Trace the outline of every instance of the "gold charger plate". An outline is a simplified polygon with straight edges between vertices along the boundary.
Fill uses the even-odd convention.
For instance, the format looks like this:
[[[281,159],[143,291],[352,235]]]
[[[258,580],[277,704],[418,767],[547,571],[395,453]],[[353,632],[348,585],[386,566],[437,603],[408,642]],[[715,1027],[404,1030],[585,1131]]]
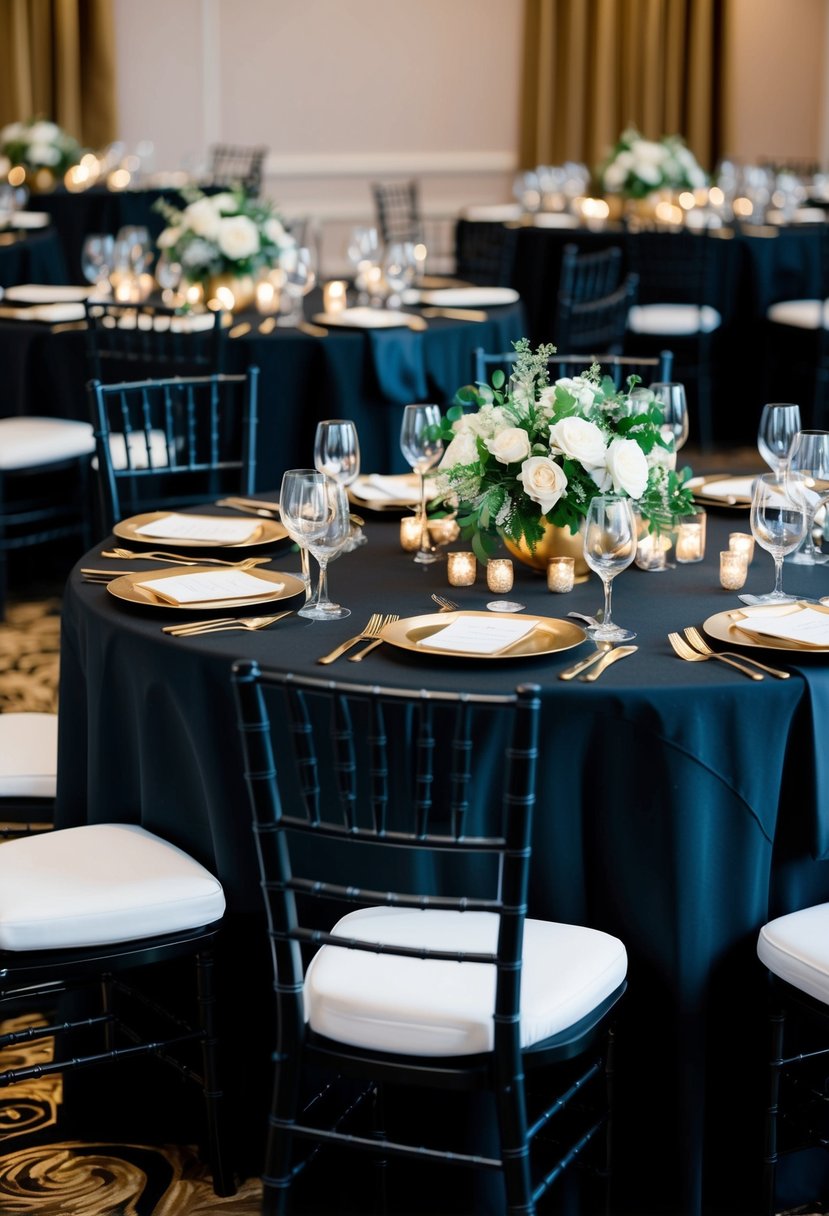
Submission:
[[[197,540],[174,537],[151,536],[138,532],[139,528],[164,518],[174,512],[169,510],[150,512],[134,516],[120,521],[113,526],[113,533],[118,537],[157,548],[161,546],[170,546],[191,548],[236,549],[264,546],[286,538],[289,535],[281,523],[259,517],[250,517],[251,521],[257,524],[257,531],[246,541],[230,543],[219,540]],[[229,518],[215,516],[193,516],[199,519]]]
[[[739,629],[732,614],[739,609],[732,609],[712,615],[703,624],[703,631],[713,638],[731,645],[735,644],[755,648],[785,651],[802,655],[813,654],[817,655],[829,653],[829,647],[806,646],[781,638],[753,636]],[[810,603],[809,607],[829,613],[829,607]]]
[[[514,614],[483,611],[458,611],[429,614],[402,619],[387,625],[381,630],[380,637],[384,642],[402,649],[445,657],[478,660],[503,660],[541,656],[573,648],[585,640],[587,635],[583,629],[572,622],[556,618],[532,617],[538,621],[535,629],[506,650],[491,654],[475,654],[464,651],[450,651],[423,644],[425,640],[460,618],[488,618],[497,617],[515,619]]]
[[[264,570],[260,567],[250,573],[260,580],[281,585],[270,592],[250,597],[173,604],[159,599],[149,590],[137,585],[148,580],[203,573],[216,573],[216,567],[200,566],[191,566],[184,569],[180,567],[166,567],[143,572],[123,575],[106,584],[106,590],[116,598],[130,603],[177,611],[241,608],[252,605],[278,602],[305,592],[305,583],[298,577],[284,572]]]
[[[730,475],[726,473],[722,473],[691,479],[697,483],[691,486],[695,502],[706,507],[713,507],[727,511],[743,511],[751,506],[751,496],[734,495],[735,502],[731,502],[721,496],[710,496],[705,493],[705,485],[731,480]],[[759,472],[754,476],[760,476]]]

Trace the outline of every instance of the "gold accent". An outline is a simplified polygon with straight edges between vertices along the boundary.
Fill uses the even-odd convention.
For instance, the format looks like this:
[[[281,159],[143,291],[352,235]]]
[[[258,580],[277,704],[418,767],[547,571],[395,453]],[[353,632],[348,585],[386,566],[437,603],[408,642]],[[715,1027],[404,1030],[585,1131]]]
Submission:
[[[120,538],[147,545],[156,545],[167,538],[182,548],[203,548],[234,549],[254,547],[270,544],[287,537],[288,533],[282,525],[271,519],[257,518],[251,521],[257,523],[258,529],[251,539],[231,544],[216,540],[190,540],[178,538],[148,537],[137,530],[149,523],[155,522],[171,514],[170,510],[149,512],[124,519],[114,525],[113,533]],[[204,519],[221,517],[198,516],[192,518]]]
[[[780,639],[756,634],[748,631],[744,625],[740,627],[739,620],[747,621],[740,611],[731,609],[713,615],[703,622],[703,630],[708,636],[731,645],[739,645],[804,654],[820,654],[829,653],[829,647],[820,647],[801,644],[792,640]],[[809,604],[810,608],[829,613],[829,607],[818,604]],[[805,605],[799,602],[791,604],[792,610],[798,610]],[[777,609],[779,605],[768,605]]]
[[[161,568],[130,574],[122,575],[105,584],[106,590],[116,598],[126,602],[179,611],[241,608],[250,605],[284,600],[305,592],[305,582],[296,576],[278,571],[258,570],[255,576],[263,581],[282,585],[270,592],[248,597],[176,604],[160,600],[150,590],[138,585],[149,580],[183,576],[179,568]],[[188,568],[187,574],[215,573],[215,568],[195,566]]]
[[[488,661],[542,656],[573,648],[585,640],[585,631],[571,622],[555,618],[537,617],[534,630],[505,650],[490,654],[474,654],[432,648],[423,642],[459,618],[506,618],[514,620],[514,614],[483,611],[462,611],[451,613],[443,611],[404,619],[384,626],[380,635],[383,641],[402,649],[444,657]]]
[[[509,552],[527,566],[546,575],[549,559],[555,556],[572,556],[574,560],[575,583],[582,583],[588,580],[590,571],[584,558],[582,532],[571,533],[569,529],[547,523],[544,535],[532,553],[523,540],[517,543],[504,537],[504,543]]]

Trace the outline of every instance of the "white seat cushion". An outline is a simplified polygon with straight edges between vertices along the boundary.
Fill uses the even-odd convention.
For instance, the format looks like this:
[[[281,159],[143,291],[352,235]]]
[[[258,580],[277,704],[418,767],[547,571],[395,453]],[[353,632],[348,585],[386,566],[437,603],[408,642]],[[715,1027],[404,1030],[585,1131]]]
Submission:
[[[127,449],[130,456],[130,469],[148,469],[147,442],[144,432],[132,431],[128,436],[122,433],[112,433],[108,439],[113,467],[117,470],[127,469]],[[149,436],[150,458],[154,469],[168,466],[167,440],[163,431],[152,429]]]
[[[79,421],[45,417],[10,417],[0,419],[0,470],[11,470],[47,464],[82,456],[92,452],[95,445],[92,425]]]
[[[718,311],[709,305],[656,303],[645,305],[635,305],[628,312],[628,328],[635,333],[646,334],[661,334],[679,336],[713,332],[720,327],[722,319]]]
[[[829,300],[803,299],[780,301],[770,306],[766,313],[767,319],[777,324],[812,330],[820,328],[829,328]]]
[[[105,945],[194,928],[220,920],[226,907],[221,885],[213,875],[183,851],[134,824],[102,824],[63,829],[0,844],[0,949],[16,951]]]
[[[452,1056],[490,1051],[493,1047],[495,969],[493,965],[404,958],[325,946],[314,957],[305,976],[305,1013],[312,1029],[332,1039],[364,1048],[420,1056]],[[578,926],[527,919],[525,926],[522,978],[521,1041],[525,1048],[573,1025],[610,995],[625,979],[627,962],[624,944],[606,933]],[[332,931],[335,935],[396,944],[485,952],[495,950],[498,921],[496,914],[377,908],[367,908],[344,916]]]
[[[771,921],[760,930],[757,946],[758,957],[770,971],[798,989],[829,1005],[829,903],[824,903],[783,916]]]
[[[25,797],[54,798],[56,793],[58,719],[56,714],[40,712],[6,712],[0,714],[0,797]]]

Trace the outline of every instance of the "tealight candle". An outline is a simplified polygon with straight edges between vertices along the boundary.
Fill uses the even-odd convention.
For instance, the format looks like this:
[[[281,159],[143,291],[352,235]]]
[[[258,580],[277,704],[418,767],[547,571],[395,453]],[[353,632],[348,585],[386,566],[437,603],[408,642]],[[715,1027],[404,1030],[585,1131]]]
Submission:
[[[677,562],[684,563],[698,562],[703,559],[705,551],[706,527],[706,515],[702,511],[692,516],[686,517],[679,522],[675,553]]]
[[[323,305],[325,313],[334,314],[344,311],[347,305],[347,282],[340,280],[333,280],[323,285]]]
[[[506,592],[512,589],[514,578],[512,561],[508,559],[490,559],[487,563],[486,573],[488,590],[495,592]]]
[[[280,294],[275,285],[268,278],[256,283],[256,305],[258,313],[266,315],[278,312],[280,307]]]
[[[404,550],[413,552],[418,550],[421,546],[422,532],[421,520],[419,516],[404,516],[400,522],[400,541],[401,545]]]
[[[559,556],[549,559],[547,566],[547,584],[549,591],[561,593],[572,591],[574,584],[574,557]]]
[[[722,587],[727,590],[737,591],[743,587],[747,576],[747,563],[746,554],[730,550],[720,552],[720,582]]]
[[[474,584],[477,571],[475,556],[473,552],[459,551],[447,554],[447,572],[449,584],[453,586],[468,586]]]
[[[455,519],[449,517],[429,520],[427,525],[433,544],[438,545],[449,544],[456,540],[460,533],[460,529]]]
[[[745,555],[747,565],[753,561],[755,541],[753,536],[749,533],[733,532],[729,534],[729,549],[734,552],[741,553]]]

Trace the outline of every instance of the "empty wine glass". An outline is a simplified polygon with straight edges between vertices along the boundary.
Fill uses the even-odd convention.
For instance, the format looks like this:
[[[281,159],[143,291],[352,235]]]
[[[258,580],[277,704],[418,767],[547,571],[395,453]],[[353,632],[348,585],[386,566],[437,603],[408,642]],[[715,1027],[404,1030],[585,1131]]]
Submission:
[[[390,308],[398,308],[402,302],[402,294],[413,283],[417,270],[417,264],[414,242],[396,242],[388,245],[384,253],[382,265],[385,282],[388,292],[385,305]]]
[[[288,470],[283,476],[280,494],[280,518],[290,537],[313,555],[319,565],[320,573],[317,590],[298,611],[298,615],[314,620],[342,619],[351,615],[350,610],[329,600],[327,585],[327,569],[330,559],[340,551],[349,534],[350,519],[347,495],[344,487],[332,479],[315,470]]]
[[[113,236],[109,234],[90,234],[84,238],[81,254],[81,265],[84,276],[98,291],[109,288],[109,276],[113,268],[114,242]]]
[[[316,282],[316,271],[314,255],[309,247],[298,247],[282,256],[282,299],[287,302],[288,308],[279,315],[277,322],[279,326],[287,326],[294,327],[303,321],[303,299],[312,289]]]
[[[685,385],[677,382],[655,382],[650,385],[650,389],[662,406],[663,420],[661,431],[664,439],[673,441],[673,451],[679,451],[688,439],[689,423]]]
[[[144,226],[128,225],[120,228],[115,238],[114,249],[114,266],[118,269],[138,276],[148,269],[152,261],[153,254],[148,229]]]
[[[744,602],[757,603],[792,603],[797,597],[784,593],[782,585],[783,557],[794,551],[804,538],[807,522],[806,478],[802,474],[785,471],[781,474],[770,473],[760,476],[755,480],[750,516],[751,531],[758,544],[772,554],[775,566],[775,583],[772,592],[748,597]]]
[[[798,404],[786,403],[767,403],[763,407],[758,430],[757,444],[760,455],[773,472],[780,474],[785,469],[793,440],[801,428],[800,410]]]
[[[803,474],[805,481],[805,493],[807,508],[806,531],[802,546],[790,555],[789,561],[794,564],[809,565],[823,565],[829,561],[829,555],[823,554],[814,544],[813,531],[816,512],[820,506],[829,502],[829,430],[802,430],[795,435],[790,451],[788,466],[790,472]]]
[[[365,304],[369,302],[370,272],[377,266],[380,251],[378,230],[371,226],[358,226],[351,229],[346,250],[347,257],[354,271],[354,283],[358,293],[358,303]]]
[[[444,450],[444,445],[437,432],[441,420],[440,407],[435,404],[409,404],[404,407],[400,438],[400,445],[402,453],[414,472],[420,474],[420,503],[421,545],[414,558],[416,563],[427,564],[440,560],[444,557],[433,545],[429,530],[426,509],[426,472],[436,465]]]
[[[604,589],[604,604],[601,623],[587,628],[588,634],[598,642],[606,641],[614,643],[628,641],[637,636],[634,632],[613,624],[611,617],[611,598],[612,580],[633,562],[637,544],[636,523],[630,499],[622,495],[597,495],[590,502],[584,530],[584,554],[587,565],[600,576]]]
[[[333,419],[320,421],[317,425],[314,448],[314,461],[316,469],[347,487],[355,481],[360,471],[360,448],[355,422],[348,420]],[[351,534],[344,547],[344,551],[351,551],[360,545],[366,543],[366,538],[359,525],[352,525]]]

